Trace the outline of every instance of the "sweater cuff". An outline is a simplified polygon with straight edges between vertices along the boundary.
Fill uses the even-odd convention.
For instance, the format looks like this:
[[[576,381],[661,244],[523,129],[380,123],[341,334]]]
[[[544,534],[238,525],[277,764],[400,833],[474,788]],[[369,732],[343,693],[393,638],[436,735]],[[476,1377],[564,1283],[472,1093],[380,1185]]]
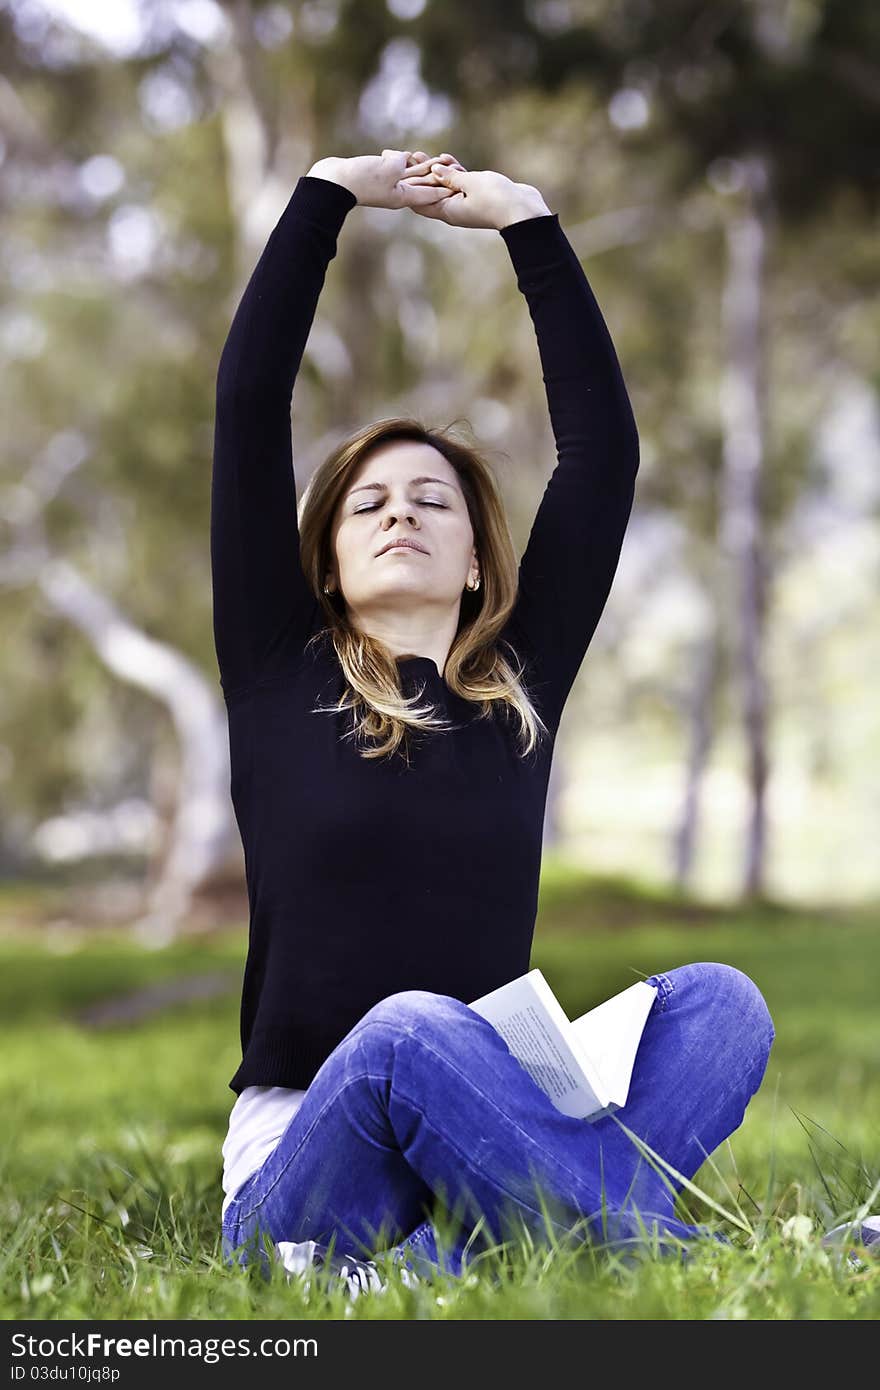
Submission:
[[[305,175],[300,177],[291,196],[290,203],[300,214],[334,234],[338,234],[347,214],[357,203],[357,198],[351,190],[336,182],[315,176]]]
[[[514,222],[498,231],[504,240],[516,271],[526,270],[558,261],[560,253],[564,254],[569,245],[567,238],[559,223],[559,213],[544,214]]]

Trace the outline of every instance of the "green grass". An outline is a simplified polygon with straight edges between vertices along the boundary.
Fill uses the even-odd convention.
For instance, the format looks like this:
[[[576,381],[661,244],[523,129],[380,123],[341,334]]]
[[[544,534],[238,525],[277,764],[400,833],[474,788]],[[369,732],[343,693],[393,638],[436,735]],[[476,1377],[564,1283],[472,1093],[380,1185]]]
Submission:
[[[584,1245],[563,1249],[514,1245],[486,1253],[463,1279],[443,1279],[408,1290],[389,1270],[390,1290],[352,1302],[317,1276],[311,1289],[222,1265],[219,1244],[221,1148],[233,1095],[226,1083],[238,1065],[238,1000],[246,931],[191,937],[161,951],[144,950],[114,931],[50,933],[35,925],[0,941],[1,1062],[6,1119],[0,1140],[0,1308],[3,1318],[239,1319],[438,1318],[445,1319],[876,1318],[880,1310],[880,1259],[855,1269],[823,1252],[816,1234],[867,1206],[880,1211],[880,1039],[876,994],[880,963],[875,910],[804,913],[765,903],[747,912],[706,907],[616,881],[552,872],[545,876],[534,956],[572,1016],[642,976],[696,960],[722,960],[750,973],[768,1000],[778,1030],[768,1074],[741,1127],[706,1163],[678,1204],[684,1220],[711,1221],[732,1238],[732,1247],[701,1241],[685,1263],[647,1250],[632,1260]],[[172,1007],[133,1025],[96,1028],[83,1023],[81,1011],[98,1001],[158,982],[208,973],[229,975],[227,995]]]

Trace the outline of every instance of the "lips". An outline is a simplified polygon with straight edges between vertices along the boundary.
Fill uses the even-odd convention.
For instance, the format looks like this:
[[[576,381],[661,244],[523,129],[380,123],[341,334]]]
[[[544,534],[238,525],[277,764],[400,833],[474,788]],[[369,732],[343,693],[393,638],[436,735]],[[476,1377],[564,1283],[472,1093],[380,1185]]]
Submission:
[[[414,541],[406,540],[396,540],[389,543],[379,551],[377,555],[381,555],[392,549],[401,548],[412,549],[422,553],[428,553],[423,547]]]

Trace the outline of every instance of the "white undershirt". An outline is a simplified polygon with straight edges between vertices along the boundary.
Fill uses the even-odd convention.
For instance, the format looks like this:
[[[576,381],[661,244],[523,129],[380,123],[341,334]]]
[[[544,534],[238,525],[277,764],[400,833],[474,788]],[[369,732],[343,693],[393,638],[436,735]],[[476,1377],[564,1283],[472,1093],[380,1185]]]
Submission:
[[[243,1089],[232,1107],[227,1135],[222,1148],[224,1163],[222,1186],[225,1195],[222,1206],[221,1219],[235,1194],[249,1176],[258,1169],[277,1145],[306,1093],[302,1090],[276,1086],[250,1086]]]

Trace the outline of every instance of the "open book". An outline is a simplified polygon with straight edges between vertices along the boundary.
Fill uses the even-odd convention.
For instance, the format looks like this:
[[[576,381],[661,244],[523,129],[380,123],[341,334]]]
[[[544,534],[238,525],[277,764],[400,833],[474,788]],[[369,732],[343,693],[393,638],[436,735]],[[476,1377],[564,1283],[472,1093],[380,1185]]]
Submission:
[[[579,1118],[595,1119],[626,1104],[637,1049],[657,990],[641,980],[571,1022],[538,968],[475,1000],[469,1007],[491,1022],[525,1070],[563,1113]]]

